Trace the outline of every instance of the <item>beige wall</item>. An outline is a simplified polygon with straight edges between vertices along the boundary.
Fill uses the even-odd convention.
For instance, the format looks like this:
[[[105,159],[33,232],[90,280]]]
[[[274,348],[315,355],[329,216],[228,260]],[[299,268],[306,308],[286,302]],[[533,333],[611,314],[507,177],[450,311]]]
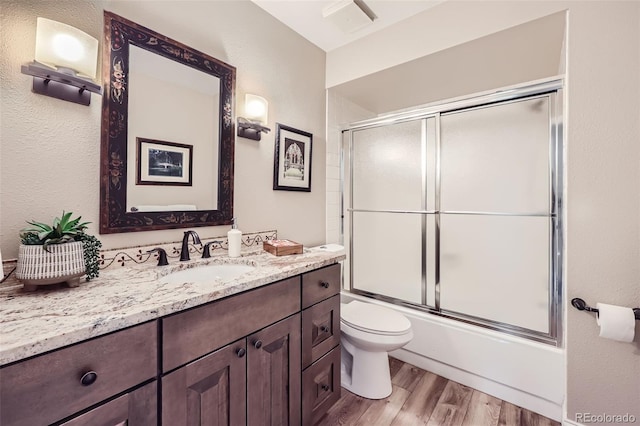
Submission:
[[[450,1],[371,36],[330,52],[327,56],[327,87],[331,87],[471,40],[563,10],[568,10],[567,79],[565,129],[565,175],[566,181],[565,204],[566,233],[565,264],[565,306],[572,297],[581,297],[590,303],[600,302],[640,307],[640,118],[640,2],[584,1],[520,1],[516,2]],[[633,343],[620,343],[599,338],[597,325],[592,315],[567,308],[565,325],[567,372],[566,418],[574,422],[578,413],[634,415],[640,421],[640,332]]]
[[[602,302],[633,307],[640,306],[640,34],[640,2],[581,2],[569,10],[568,74],[569,78],[568,104],[567,201],[567,300],[580,296],[590,303]],[[631,413],[640,421],[640,329],[637,325],[635,343],[619,343],[598,338],[598,329],[591,315],[569,309],[567,313],[567,409],[570,420],[579,412],[619,414]]]
[[[0,40],[2,54],[0,58],[0,177],[1,187],[0,248],[5,259],[17,256],[18,232],[31,219],[46,221],[65,210],[73,212],[92,222],[90,232],[97,233],[99,214],[99,162],[101,97],[94,94],[90,108],[31,93],[31,78],[20,73],[20,66],[34,59],[35,17],[42,16],[75,26],[102,40],[102,9],[107,9],[229,63],[237,67],[236,110],[243,106],[245,92],[264,96],[270,103],[268,126],[273,129],[258,142],[238,137],[235,153],[235,194],[234,211],[243,232],[278,229],[280,236],[297,240],[309,246],[325,242],[325,53],[248,1],[121,1],[79,0],[71,1],[3,0],[0,5]],[[313,134],[312,193],[272,191],[273,154],[276,121]],[[169,230],[99,236],[106,248],[179,240],[184,230]],[[225,235],[229,227],[198,228],[201,237]]]

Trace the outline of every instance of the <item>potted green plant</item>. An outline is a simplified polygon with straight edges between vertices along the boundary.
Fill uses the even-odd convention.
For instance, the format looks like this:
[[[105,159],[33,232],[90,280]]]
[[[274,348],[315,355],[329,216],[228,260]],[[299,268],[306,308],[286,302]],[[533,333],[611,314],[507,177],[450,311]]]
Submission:
[[[87,225],[91,222],[80,222],[81,216],[72,219],[72,212],[63,213],[61,217],[56,217],[51,225],[33,221],[26,221],[30,226],[20,231],[21,244],[19,250],[16,277],[24,283],[26,290],[34,290],[37,286],[65,282],[72,287],[78,286],[80,277],[86,274],[86,280],[99,276],[99,249],[102,243],[94,236],[86,233]]]

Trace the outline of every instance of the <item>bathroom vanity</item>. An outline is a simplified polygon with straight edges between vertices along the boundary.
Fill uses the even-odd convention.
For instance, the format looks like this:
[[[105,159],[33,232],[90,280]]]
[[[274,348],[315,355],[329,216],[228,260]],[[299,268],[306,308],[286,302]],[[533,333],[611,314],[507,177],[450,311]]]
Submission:
[[[255,270],[233,279],[167,284],[162,278],[168,268],[184,268],[204,265],[204,260],[166,267],[145,266],[103,272],[104,277],[73,289],[61,289],[24,294],[19,291],[0,295],[0,424],[5,426],[58,424],[71,425],[125,425],[271,424],[312,425],[340,398],[340,342],[339,297],[342,254],[306,250],[302,255],[276,257],[264,252],[240,259],[255,266]],[[226,257],[205,262],[230,262]]]

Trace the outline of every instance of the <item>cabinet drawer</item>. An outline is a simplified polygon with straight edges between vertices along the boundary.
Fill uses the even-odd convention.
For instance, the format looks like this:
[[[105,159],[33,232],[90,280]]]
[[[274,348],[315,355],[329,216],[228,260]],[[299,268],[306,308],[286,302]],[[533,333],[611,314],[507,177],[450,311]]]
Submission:
[[[2,368],[0,372],[0,404],[2,408],[0,415],[0,424],[7,426],[21,425],[32,426],[48,424],[59,420],[138,384],[155,376],[157,371],[157,322],[151,322],[81,343]],[[85,385],[81,383],[82,376],[89,372],[94,372],[98,375],[93,383]]]
[[[166,372],[250,334],[259,329],[300,311],[300,277],[294,277],[237,295],[163,319],[163,371]]]
[[[341,264],[335,264],[302,275],[302,304],[303,309],[339,293],[341,281]]]
[[[99,406],[69,421],[62,424],[61,426],[94,426],[98,425],[119,426],[157,426],[157,384],[155,381],[140,388],[119,397],[109,402]]]
[[[334,403],[340,399],[341,390],[340,375],[340,365],[341,347],[337,346],[331,351],[303,372],[302,380],[303,386],[303,397],[302,401],[303,417],[303,426],[309,426],[315,424],[329,409]]]
[[[334,347],[338,345],[340,341],[340,296],[336,295],[303,311],[302,318],[302,359],[303,369],[311,364]]]

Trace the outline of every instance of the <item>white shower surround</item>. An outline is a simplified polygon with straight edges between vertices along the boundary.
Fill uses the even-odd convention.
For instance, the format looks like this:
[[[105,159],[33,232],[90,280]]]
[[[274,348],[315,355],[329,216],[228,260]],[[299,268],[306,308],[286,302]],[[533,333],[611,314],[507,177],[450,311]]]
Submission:
[[[388,307],[406,315],[411,321],[415,337],[408,345],[390,354],[399,359],[496,397],[558,421],[562,420],[565,389],[565,354],[563,349],[500,332],[410,308],[351,293],[343,292],[341,301],[360,300]],[[405,247],[397,252],[392,250],[388,265],[394,265],[393,254],[400,255],[407,252]],[[345,218],[345,244],[349,238],[348,222]],[[348,291],[349,273],[345,272],[344,287]],[[388,236],[384,237],[390,248],[397,247]],[[345,262],[345,271],[349,269],[349,258]]]

